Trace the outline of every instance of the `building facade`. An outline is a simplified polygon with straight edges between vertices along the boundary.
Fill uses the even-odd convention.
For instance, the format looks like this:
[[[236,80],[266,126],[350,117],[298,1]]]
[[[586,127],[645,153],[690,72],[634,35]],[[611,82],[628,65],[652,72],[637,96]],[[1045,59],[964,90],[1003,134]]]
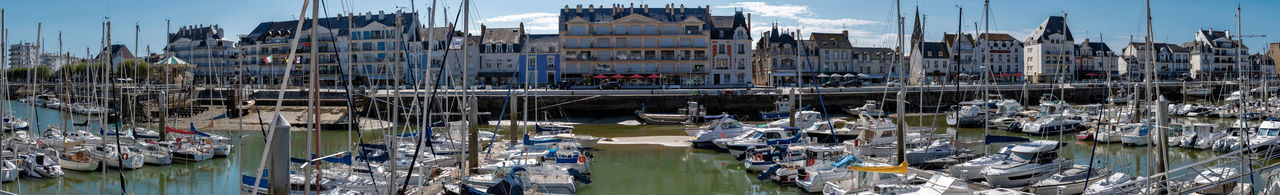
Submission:
[[[910,83],[920,85],[940,82],[951,74],[953,61],[945,43],[941,42],[929,42],[925,41],[920,43],[910,56]]]
[[[413,64],[413,72],[416,76],[409,79],[422,78],[432,81],[440,81],[442,86],[449,86],[460,87],[464,80],[471,84],[477,84],[478,73],[480,61],[479,56],[479,44],[482,40],[480,36],[469,36],[462,32],[454,30],[450,27],[437,27],[433,28],[419,28],[419,32],[426,41],[422,41],[421,48],[428,48],[414,53],[421,63]],[[444,78],[434,79],[438,76]]]
[[[520,74],[520,79],[536,86],[539,86],[555,82],[560,82],[562,78],[560,50],[560,37],[556,34],[529,34],[526,42],[526,49],[521,58],[526,60],[520,61],[519,67],[524,67],[524,71]]]
[[[944,33],[943,42],[948,52],[951,66],[944,72],[948,73],[948,80],[965,79],[969,79],[960,77],[961,74],[968,75],[981,76],[982,72],[975,58],[976,53],[975,42],[970,33],[960,35]]]
[[[242,37],[238,46],[244,53],[242,70],[253,79],[254,83],[278,83],[284,75],[286,68],[292,68],[295,73],[309,72],[311,68],[310,49],[318,49],[318,70],[320,86],[333,86],[347,80],[349,74],[355,79],[354,83],[368,83],[372,85],[391,85],[398,81],[403,83],[410,74],[403,74],[408,67],[406,54],[410,46],[421,46],[421,41],[413,44],[411,27],[417,25],[416,13],[386,13],[381,11],[376,14],[370,13],[321,18],[317,29],[308,22],[303,22],[301,31],[295,32],[298,20],[260,23],[250,34]],[[310,74],[291,74],[291,83],[303,84],[308,78]],[[301,37],[296,48],[290,48],[289,42],[295,35]],[[316,31],[317,41],[314,47],[310,42],[312,29]],[[297,49],[296,59],[287,59],[291,49]],[[289,60],[295,61],[293,67],[285,67]]]
[[[1238,75],[1239,71],[1235,68],[1243,64],[1248,53],[1248,48],[1243,45],[1238,41],[1232,39],[1233,34],[1229,30],[1223,31],[1218,31],[1201,29],[1196,32],[1194,41],[1184,45],[1190,52],[1191,72],[1191,76],[1198,79],[1205,76],[1212,78],[1223,78]]]
[[[1153,43],[1155,50],[1154,68],[1156,72],[1157,79],[1163,80],[1174,79],[1181,77],[1190,75],[1190,51],[1176,44],[1160,43]],[[1145,64],[1153,63],[1149,60],[1152,55],[1148,49],[1146,43],[1138,42],[1132,42],[1122,50],[1121,55],[1117,59],[1118,73],[1132,81],[1140,81],[1146,76]]]
[[[1025,56],[1024,65],[1024,69],[1027,81],[1037,83],[1054,83],[1074,80],[1075,71],[1073,55],[1074,45],[1074,39],[1070,30],[1066,23],[1065,18],[1061,16],[1049,16],[1024,42],[1024,52]]]
[[[857,72],[859,77],[865,80],[878,83],[882,83],[891,80],[895,80],[899,79],[899,69],[902,69],[894,62],[900,54],[894,50],[890,48],[862,47],[854,47],[851,51],[851,65],[854,72]]]
[[[610,7],[578,6],[574,8],[567,6],[559,12],[559,32],[562,47],[561,54],[564,58],[563,76],[567,80],[583,83],[596,83],[608,81],[617,81],[630,84],[652,83],[666,85],[703,85],[708,83],[709,68],[710,11],[709,7],[688,8],[669,4],[662,8],[651,8],[646,5],[639,6],[615,4]],[[634,76],[640,76],[645,78],[630,78]]]
[[[710,78],[708,84],[720,86],[726,86],[741,87],[748,86],[752,83],[754,75],[752,71],[752,41],[749,17],[744,15],[742,11],[736,11],[733,16],[711,16],[712,29],[710,33],[711,45],[711,61]]]
[[[979,60],[983,65],[988,67],[991,74],[996,74],[998,80],[1019,80],[1023,76],[1023,49],[1022,42],[1008,34],[1003,34],[994,33],[990,34],[979,34],[977,47],[979,52]]]
[[[1074,77],[1081,79],[1101,79],[1105,80],[1107,76],[1118,74],[1118,57],[1115,52],[1104,43],[1100,42],[1092,42],[1086,38],[1082,43],[1075,45],[1075,52],[1076,55],[1073,60],[1075,64],[1076,71]]]
[[[793,33],[781,32],[775,23],[771,30],[763,32],[759,41],[757,41],[752,60],[754,76],[754,83],[758,86],[781,86],[789,83],[794,84],[798,72],[797,59],[797,42]]]
[[[226,39],[223,29],[217,25],[205,26],[201,25],[199,26],[188,26],[180,27],[177,32],[168,35],[165,49],[165,53],[170,56],[176,57],[194,65],[192,73],[198,80],[216,77],[234,77],[238,68],[236,62],[232,56],[237,54],[234,41]]]
[[[8,51],[8,68],[18,68],[31,67],[40,63],[39,53],[40,54],[39,46],[33,43],[22,42],[24,43],[21,43],[10,45]]]
[[[524,46],[525,35],[522,24],[520,28],[488,28],[484,25],[481,25],[481,39],[479,51],[481,63],[478,72],[478,79],[480,84],[491,85],[507,85],[525,82],[521,78],[520,74],[524,72],[519,66]]]
[[[857,71],[851,65],[853,48],[848,38],[848,31],[846,30],[841,33],[811,33],[809,39],[814,44],[808,47],[817,47],[817,57],[812,63],[818,65],[812,68],[818,73],[821,74],[833,75],[838,74],[842,75],[847,74],[856,74]]]

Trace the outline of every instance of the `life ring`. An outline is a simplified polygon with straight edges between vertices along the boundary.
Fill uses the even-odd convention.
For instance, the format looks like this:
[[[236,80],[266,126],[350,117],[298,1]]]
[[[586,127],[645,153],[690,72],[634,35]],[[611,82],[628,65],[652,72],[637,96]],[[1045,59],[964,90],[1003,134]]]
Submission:
[[[123,153],[122,155],[122,159],[129,159],[129,157],[128,153]]]
[[[726,138],[726,133],[722,132],[720,134],[721,139],[722,138]]]
[[[755,153],[755,159],[758,161],[762,161],[763,159],[763,158],[762,154],[757,153],[756,155]]]
[[[578,162],[581,163],[585,163],[586,161],[586,160],[585,156],[580,156],[582,155],[578,156]]]
[[[857,147],[861,147],[862,143],[861,145],[862,141],[859,139],[854,139],[853,142],[853,146]]]
[[[806,180],[807,182],[809,174],[808,172],[804,172],[800,174],[800,179],[798,180]]]

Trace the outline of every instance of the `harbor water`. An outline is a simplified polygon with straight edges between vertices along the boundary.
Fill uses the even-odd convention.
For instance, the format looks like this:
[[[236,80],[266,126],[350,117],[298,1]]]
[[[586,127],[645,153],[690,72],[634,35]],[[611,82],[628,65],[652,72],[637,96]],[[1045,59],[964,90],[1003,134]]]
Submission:
[[[592,183],[578,189],[580,194],[802,194],[799,189],[756,179],[757,173],[747,173],[741,162],[726,154],[707,150],[651,144],[600,144],[594,151]],[[64,177],[39,179],[23,178],[18,181],[0,184],[0,190],[25,194],[119,194],[122,185],[131,194],[237,194],[241,174],[252,174],[256,169],[263,151],[264,133],[256,126],[246,126],[244,131],[222,130],[209,131],[233,138],[237,146],[230,156],[198,162],[178,162],[163,166],[147,165],[139,169],[119,171],[112,169],[89,172],[68,171]],[[1149,175],[1148,164],[1152,155],[1146,147],[1131,147],[1118,144],[1099,144],[1095,152],[1090,142],[1075,141],[1072,135],[1030,137],[1033,139],[1062,140],[1068,144],[1061,154],[1079,164],[1088,163],[1091,152],[1095,158],[1095,165],[1140,175]],[[584,124],[576,126],[576,133],[608,138],[652,136],[686,136],[679,125],[648,125]],[[322,131],[321,136],[322,155],[348,150],[348,133],[354,137],[356,132],[338,131]],[[1169,157],[1175,167],[1218,155],[1210,151],[1171,148]],[[34,137],[47,125],[62,124],[62,117],[73,116],[75,121],[84,121],[85,116],[63,114],[55,110],[39,108],[35,113],[38,117],[38,126],[32,128]],[[942,115],[907,117],[907,122],[913,126],[935,127],[939,133],[947,130]],[[310,152],[301,150],[308,144],[306,132],[292,132],[292,154],[296,157],[308,156]],[[981,141],[985,131],[980,128],[955,129],[961,142]],[[11,101],[8,107],[24,118],[31,114],[31,106]],[[360,132],[368,143],[380,140],[381,130]],[[991,129],[990,134],[1028,137],[1024,134]],[[1198,120],[1222,123],[1222,119],[1200,119]],[[972,148],[976,152],[982,152],[983,146]],[[177,127],[187,127],[188,124],[170,124]],[[491,125],[481,129],[492,132]],[[95,130],[98,125],[88,127]]]

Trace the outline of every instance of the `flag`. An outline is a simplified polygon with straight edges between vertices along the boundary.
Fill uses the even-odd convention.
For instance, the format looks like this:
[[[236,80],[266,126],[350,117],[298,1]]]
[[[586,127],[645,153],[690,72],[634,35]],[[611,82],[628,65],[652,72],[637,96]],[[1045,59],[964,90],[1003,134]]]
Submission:
[[[272,64],[272,60],[273,56],[271,55],[270,55],[265,58],[264,59],[264,63],[270,64],[271,62]]]

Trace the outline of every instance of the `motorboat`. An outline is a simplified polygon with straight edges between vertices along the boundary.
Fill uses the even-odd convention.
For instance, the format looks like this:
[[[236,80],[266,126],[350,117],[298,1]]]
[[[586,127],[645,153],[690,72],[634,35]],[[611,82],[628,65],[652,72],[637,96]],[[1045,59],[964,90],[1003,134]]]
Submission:
[[[59,163],[63,169],[77,171],[96,171],[100,165],[99,157],[95,157],[90,148],[80,146],[82,147],[75,147],[69,148],[64,152],[59,154]]]
[[[966,181],[985,179],[979,172],[986,167],[1001,164],[1012,153],[1011,149],[1015,147],[1015,145],[1008,145],[1000,148],[996,153],[981,157],[962,163],[951,166],[947,168],[947,172],[952,176],[960,179]]]
[[[1091,168],[1087,165],[1072,165],[1071,167],[1058,173],[1053,175],[1048,178],[1028,187],[1027,190],[1034,194],[1079,194],[1084,193],[1086,187],[1086,181],[1091,181],[1096,182],[1108,176],[1108,172],[1104,170],[1096,168]]]
[[[65,175],[61,167],[56,159],[46,156],[44,153],[36,152],[19,155],[19,157],[22,161],[21,166],[28,170],[34,170],[34,172],[40,174],[36,177],[55,177]],[[50,151],[49,152],[56,154],[56,152]]]
[[[1280,121],[1272,120],[1264,120],[1257,129],[1255,134],[1248,139],[1249,143],[1249,146],[1259,146],[1263,148],[1269,149],[1274,148],[1277,142],[1280,142]]]
[[[771,144],[789,144],[800,141],[798,140],[789,140],[792,138],[798,137],[798,134],[794,133],[794,129],[790,130],[782,128],[761,128],[756,130],[751,136],[725,143],[725,147],[729,150],[730,155],[735,156],[739,156],[749,149],[758,148],[765,148]]]
[[[10,111],[10,112],[0,119],[4,123],[0,123],[0,127],[4,130],[27,130],[29,127],[29,123],[25,120],[21,118],[17,117]]]
[[[1142,124],[1135,127],[1124,130],[1121,137],[1121,143],[1127,145],[1144,146],[1148,144],[1152,141],[1152,136],[1150,136],[1150,129],[1151,125]]]
[[[791,118],[784,118],[769,122],[762,126],[766,127],[808,127],[811,126],[815,123],[822,121],[825,121],[821,113],[814,111],[800,111],[795,114],[795,120],[794,126],[792,126]]]
[[[1203,149],[1211,149],[1215,140],[1223,139],[1227,134],[1218,128],[1219,125],[1207,123],[1195,123],[1189,128],[1192,132],[1186,132],[1182,138],[1180,146],[1188,148]]]
[[[986,110],[985,106],[981,105],[964,105],[946,115],[946,123],[951,126],[962,127],[980,127],[988,120],[987,115],[989,114]]]
[[[967,195],[976,193],[963,182],[957,182],[958,178],[940,175],[933,175],[931,178],[922,184],[915,185],[909,184],[899,184],[875,185],[872,190],[859,193],[859,195],[866,194],[880,194],[895,195],[918,194],[954,195]]]
[[[1065,167],[1062,166],[1070,161],[1059,157],[1058,152],[1063,144],[1057,141],[1045,140],[1032,141],[1032,142],[1019,144],[1011,149],[1012,153],[1001,163],[987,167],[980,171],[988,183],[995,187],[1020,187],[1030,185],[1047,178],[1057,173]]]
[[[1083,194],[1091,195],[1102,194],[1114,195],[1127,194],[1137,194],[1142,184],[1123,172],[1115,172],[1095,182],[1091,182],[1086,188]]]
[[[716,146],[711,142],[715,139],[720,138],[736,137],[749,131],[752,127],[747,127],[732,117],[726,114],[707,117],[713,121],[710,123],[702,126],[691,128],[685,128],[684,131],[691,137],[690,141],[695,148],[713,148]]]
[[[829,122],[823,121],[815,123],[811,126],[810,126],[802,130],[810,137],[813,138],[820,143],[837,143],[842,140],[847,140],[856,139],[860,132],[851,128],[852,125],[848,125],[847,121],[837,119],[833,119]]]
[[[794,106],[792,101],[788,99],[782,99],[774,102],[775,108],[773,111],[762,111],[758,114],[762,120],[775,120],[789,117],[793,110]]]
[[[779,162],[772,171],[766,171],[762,175],[777,183],[784,184],[794,184],[799,180],[809,176],[810,171],[829,169],[823,167],[847,157],[852,158],[844,153],[844,148],[840,147],[818,146],[802,146],[798,147],[792,147],[787,149],[801,150],[805,150],[803,159]],[[855,159],[850,159],[850,162]]]
[[[947,157],[959,154],[963,154],[971,152],[968,149],[958,148],[952,144],[952,139],[937,139],[932,141],[929,145],[914,148],[910,148],[905,151],[908,164],[916,164],[928,161]]]
[[[687,108],[680,108],[677,113],[648,113],[643,105],[641,109],[635,111],[637,120],[646,124],[687,124],[701,121],[706,114],[705,108],[696,102],[687,102]]]
[[[1022,132],[1034,135],[1056,135],[1074,131],[1081,123],[1081,121],[1061,116],[1051,116],[1047,117],[1044,117],[1032,122],[1024,124],[1022,127]]]
[[[1231,165],[1226,165],[1222,166],[1217,166],[1208,168],[1200,172],[1192,181],[1197,186],[1206,186],[1213,185],[1198,192],[1202,194],[1229,194],[1236,186],[1239,182],[1223,182],[1223,180],[1230,179],[1239,175],[1240,173],[1239,168]]]
[[[886,116],[886,112],[880,108],[880,106],[875,101],[867,100],[862,106],[853,108],[847,108],[845,111],[852,115],[867,115],[875,117],[882,117]]]

